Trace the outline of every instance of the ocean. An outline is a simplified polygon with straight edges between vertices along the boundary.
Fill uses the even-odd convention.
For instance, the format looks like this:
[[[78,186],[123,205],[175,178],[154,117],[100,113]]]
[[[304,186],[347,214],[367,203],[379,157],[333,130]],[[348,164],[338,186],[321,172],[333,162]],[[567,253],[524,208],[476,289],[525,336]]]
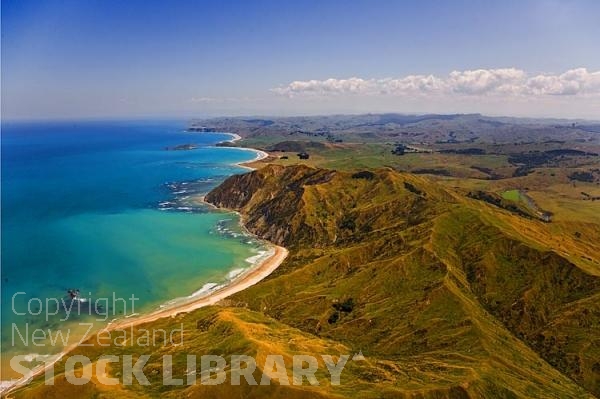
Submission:
[[[43,339],[33,346],[32,331],[36,329],[53,332],[71,330],[73,342],[82,332],[81,323],[107,318],[94,324],[95,330],[115,319],[164,307],[174,300],[203,294],[233,278],[266,253],[265,244],[240,229],[238,215],[210,209],[194,200],[195,195],[205,193],[229,176],[246,170],[235,164],[256,158],[256,152],[239,148],[214,147],[216,143],[232,139],[227,133],[194,133],[185,131],[185,121],[85,121],[85,122],[3,123],[1,135],[1,208],[2,214],[1,239],[2,367],[5,380],[7,360],[15,354],[47,355],[59,352],[64,344]],[[68,314],[64,304],[72,300],[68,290],[78,290],[77,302],[85,310]],[[193,143],[196,148],[189,150],[172,150],[176,146]],[[133,294],[135,301],[103,301],[109,298],[131,298]]]

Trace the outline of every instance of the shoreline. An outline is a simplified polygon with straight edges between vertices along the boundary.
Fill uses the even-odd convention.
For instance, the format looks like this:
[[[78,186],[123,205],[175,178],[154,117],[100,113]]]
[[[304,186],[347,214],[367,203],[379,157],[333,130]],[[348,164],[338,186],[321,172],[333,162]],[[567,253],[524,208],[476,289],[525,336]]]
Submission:
[[[264,279],[274,271],[281,264],[288,254],[288,250],[283,247],[272,244],[273,254],[259,263],[258,265],[249,269],[235,278],[228,284],[203,296],[200,296],[191,301],[182,303],[169,308],[163,308],[135,318],[129,319],[122,319],[109,325],[105,330],[109,331],[121,328],[126,328],[168,317],[174,317],[179,314],[184,313],[188,313],[194,310],[207,306],[213,305],[222,300],[234,294],[252,286]]]
[[[251,170],[255,170],[256,169],[248,165],[249,164],[262,160],[270,156],[268,153],[262,150],[246,147],[229,147],[232,148],[237,148],[242,150],[255,152],[257,154],[255,159],[247,161],[237,162],[239,163],[234,163],[234,165]],[[234,143],[243,139],[240,135],[233,133],[225,133],[232,136],[232,139],[220,142],[227,142]]]
[[[258,283],[268,276],[280,266],[289,253],[287,249],[270,243],[274,253],[255,266],[250,268],[235,278],[228,284],[197,298],[166,308],[156,310],[146,314],[129,318],[124,318],[108,325],[94,334],[95,337],[98,333],[128,328],[155,321],[162,318],[173,317],[183,313],[188,313],[204,307],[213,305],[226,298]],[[40,375],[59,361],[66,355],[77,348],[81,341],[66,348],[58,354],[49,362],[32,370],[30,374],[13,381],[2,381],[0,388],[0,394],[5,395],[28,384],[30,380]]]
[[[169,317],[174,317],[182,313],[187,313],[204,307],[213,305],[224,299],[256,284],[268,276],[281,265],[289,253],[286,248],[261,239],[273,253],[256,264],[250,267],[221,286],[205,294],[194,297],[194,293],[186,297],[174,298],[175,301],[181,298],[181,302],[140,315],[133,314],[112,322],[92,335],[95,336],[101,332],[127,328]],[[79,342],[63,349],[60,353],[53,355],[54,359],[43,365],[35,368],[27,375],[12,381],[0,381],[0,394],[4,396],[15,390],[28,384],[34,378],[45,372],[48,368],[52,367],[66,355],[78,347]],[[251,170],[256,169],[244,164],[252,163],[266,158],[270,155],[264,151],[246,147],[230,147],[257,153],[255,159],[236,163],[234,165]],[[203,204],[208,205],[215,209],[236,213],[240,218],[240,224],[245,230],[243,215],[236,211],[227,209],[219,208],[205,201],[203,195],[199,199]],[[243,139],[239,135],[232,133],[226,133],[233,138],[226,141],[232,143]]]

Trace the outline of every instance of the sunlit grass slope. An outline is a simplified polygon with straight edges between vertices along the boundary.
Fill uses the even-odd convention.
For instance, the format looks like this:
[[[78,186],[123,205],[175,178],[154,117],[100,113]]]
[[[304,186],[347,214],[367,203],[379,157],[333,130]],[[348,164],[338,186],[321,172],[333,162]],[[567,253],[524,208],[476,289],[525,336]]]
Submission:
[[[300,166],[271,165],[248,174],[231,177],[206,197],[209,202],[241,212],[250,231],[290,249],[290,256],[269,278],[215,306],[153,323],[145,328],[170,328],[184,322],[184,347],[80,348],[76,351],[96,358],[102,354],[152,353],[154,361],[145,368],[152,382],[151,386],[107,387],[98,383],[79,388],[70,386],[59,373],[53,388],[36,381],[32,387],[18,392],[17,397],[99,396],[236,397],[490,398],[584,398],[600,392],[600,254],[579,240],[555,241],[550,224],[518,215],[454,191],[426,178],[385,169],[344,172]],[[365,355],[366,361],[350,361],[342,376],[342,386],[330,386],[326,373],[317,374],[321,386],[233,387],[228,383],[217,386],[163,387],[159,355],[174,354],[175,374],[185,371],[184,354],[255,355],[260,366],[266,353],[280,354],[287,358],[296,354],[352,354],[360,351]]]

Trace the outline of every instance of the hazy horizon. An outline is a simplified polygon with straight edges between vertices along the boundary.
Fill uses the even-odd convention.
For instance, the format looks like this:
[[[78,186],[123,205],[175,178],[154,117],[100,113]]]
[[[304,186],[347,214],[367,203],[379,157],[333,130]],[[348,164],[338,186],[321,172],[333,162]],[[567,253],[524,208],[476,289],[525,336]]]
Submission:
[[[187,123],[195,120],[227,118],[251,118],[268,119],[302,117],[350,116],[391,114],[406,115],[479,115],[490,118],[512,118],[525,121],[530,120],[542,120],[551,123],[555,121],[576,122],[591,122],[596,123],[600,122],[600,116],[593,118],[546,117],[507,115],[493,115],[475,112],[453,113],[438,112],[434,113],[412,112],[399,112],[377,112],[317,113],[293,114],[288,115],[250,114],[230,115],[226,114],[218,115],[173,115],[169,116],[143,115],[129,115],[117,116],[111,115],[101,116],[79,116],[75,117],[71,116],[47,117],[2,118],[2,123],[60,123],[71,122],[75,123],[96,122],[146,122],[144,123],[176,122]]]

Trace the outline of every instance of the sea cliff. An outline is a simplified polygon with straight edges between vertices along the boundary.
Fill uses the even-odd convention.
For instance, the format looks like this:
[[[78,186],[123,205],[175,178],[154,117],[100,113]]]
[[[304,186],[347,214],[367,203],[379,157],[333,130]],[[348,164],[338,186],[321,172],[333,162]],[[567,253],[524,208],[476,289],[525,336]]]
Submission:
[[[148,369],[158,370],[149,387],[122,387],[128,394],[132,388],[139,397],[169,392],[172,396],[209,397],[366,397],[431,398],[536,397],[590,398],[599,393],[600,369],[598,353],[600,310],[600,279],[575,257],[561,256],[546,235],[547,224],[450,190],[425,178],[388,169],[344,172],[300,166],[287,167],[268,165],[261,169],[229,178],[205,197],[213,205],[239,211],[248,230],[289,249],[289,255],[279,268],[262,281],[220,303],[175,318],[154,320],[148,327],[165,327],[177,321],[187,332],[185,346],[152,348],[150,354],[218,353],[226,357],[244,352],[262,360],[268,354],[276,354],[288,359],[297,354],[363,354],[347,364],[339,386],[331,386],[323,375],[317,375],[320,386],[232,386],[229,379],[219,386],[164,387],[160,382],[160,360],[153,360]],[[16,397],[42,395],[48,387],[40,384],[17,393]],[[69,392],[70,386],[59,379],[54,389]],[[104,391],[102,386],[91,386],[86,393],[98,394]],[[98,351],[78,349],[81,353],[99,355],[107,350]],[[177,376],[186,371],[183,363],[172,372]],[[116,355],[127,353],[123,348],[109,348]],[[579,250],[575,241],[568,242],[573,251]]]

